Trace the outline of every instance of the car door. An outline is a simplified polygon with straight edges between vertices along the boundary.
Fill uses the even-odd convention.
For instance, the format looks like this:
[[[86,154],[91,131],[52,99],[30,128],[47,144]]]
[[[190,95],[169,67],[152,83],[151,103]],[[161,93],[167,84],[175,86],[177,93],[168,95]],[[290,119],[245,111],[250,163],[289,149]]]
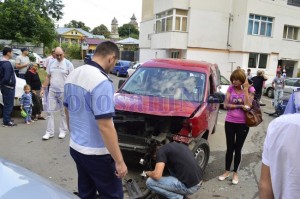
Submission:
[[[287,79],[285,80],[284,93],[287,94],[291,94],[294,88],[295,88],[294,86],[297,81],[297,79],[291,78],[292,79]]]
[[[218,115],[218,113],[219,103],[208,103],[208,110],[207,108],[208,114],[208,124],[209,132],[213,132],[212,131],[215,125]],[[216,92],[215,86],[216,88],[216,82],[214,82],[214,78],[211,73],[209,79],[209,83],[208,97]]]

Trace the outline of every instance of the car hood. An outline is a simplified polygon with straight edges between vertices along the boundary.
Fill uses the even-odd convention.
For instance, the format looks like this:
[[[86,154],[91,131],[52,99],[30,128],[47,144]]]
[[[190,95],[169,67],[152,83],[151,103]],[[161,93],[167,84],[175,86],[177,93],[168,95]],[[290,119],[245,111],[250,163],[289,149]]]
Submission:
[[[28,170],[24,168],[10,162],[4,159],[0,158],[0,188],[1,186],[0,193],[0,198],[11,199],[20,198],[24,198],[39,199],[37,198],[50,199],[56,198],[63,199],[77,199],[78,197],[68,192],[62,188],[55,184]]]
[[[190,117],[200,104],[195,102],[191,102],[182,100],[176,100],[169,98],[146,96],[130,94],[115,93],[115,109],[118,111],[124,111],[140,113],[163,116],[175,116]]]

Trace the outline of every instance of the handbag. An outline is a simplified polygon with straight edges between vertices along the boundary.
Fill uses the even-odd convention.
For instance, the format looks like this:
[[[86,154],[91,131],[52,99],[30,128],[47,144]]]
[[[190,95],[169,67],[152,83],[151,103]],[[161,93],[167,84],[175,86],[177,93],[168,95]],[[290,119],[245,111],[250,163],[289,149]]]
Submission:
[[[22,109],[20,113],[23,118],[26,118],[27,117],[27,113],[23,110]]]
[[[254,100],[253,98],[252,105],[251,109],[246,112],[246,125],[249,127],[254,127],[259,125],[263,120],[262,118],[262,114],[259,103],[258,102],[255,98]]]

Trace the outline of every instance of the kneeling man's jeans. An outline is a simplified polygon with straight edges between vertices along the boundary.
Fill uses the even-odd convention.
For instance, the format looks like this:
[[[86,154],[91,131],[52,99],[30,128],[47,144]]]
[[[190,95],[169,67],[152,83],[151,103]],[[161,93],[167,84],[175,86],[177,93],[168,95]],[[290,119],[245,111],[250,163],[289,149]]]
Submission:
[[[161,195],[170,199],[182,199],[184,195],[190,195],[198,191],[201,185],[201,183],[192,187],[188,188],[181,182],[176,178],[171,176],[167,176],[169,177],[162,177],[158,180],[155,180],[149,177],[146,182],[147,188]]]

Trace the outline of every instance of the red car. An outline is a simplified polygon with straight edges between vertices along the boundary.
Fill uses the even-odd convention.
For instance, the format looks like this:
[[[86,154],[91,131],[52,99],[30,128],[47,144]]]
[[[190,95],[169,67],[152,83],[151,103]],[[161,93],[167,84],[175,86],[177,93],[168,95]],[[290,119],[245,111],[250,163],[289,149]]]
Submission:
[[[136,151],[146,154],[144,161],[149,151],[153,140],[166,143],[172,140],[186,143],[195,154],[195,157],[199,163],[200,167],[204,170],[208,162],[210,150],[207,140],[209,136],[213,133],[216,127],[220,103],[224,101],[224,94],[216,92],[220,81],[220,73],[217,65],[199,61],[172,59],[157,59],[146,62],[140,66],[135,73],[126,80],[121,86],[115,95],[115,104],[116,114],[114,121],[118,136],[121,149]]]

